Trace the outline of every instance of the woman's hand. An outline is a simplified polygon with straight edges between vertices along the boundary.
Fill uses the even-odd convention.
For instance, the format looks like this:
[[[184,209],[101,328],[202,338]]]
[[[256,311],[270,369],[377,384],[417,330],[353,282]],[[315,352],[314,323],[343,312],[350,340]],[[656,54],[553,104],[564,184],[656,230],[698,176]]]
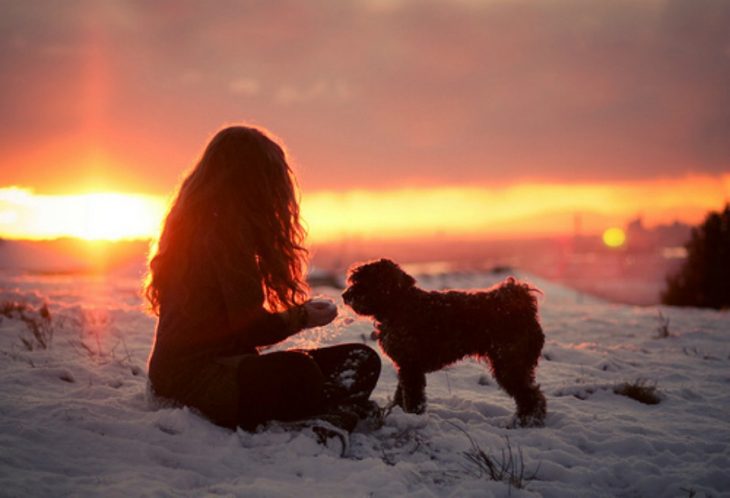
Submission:
[[[311,328],[325,325],[333,321],[337,314],[338,313],[336,305],[332,301],[321,299],[317,299],[315,300],[310,300],[303,304],[303,306],[307,314],[307,318],[305,328]]]

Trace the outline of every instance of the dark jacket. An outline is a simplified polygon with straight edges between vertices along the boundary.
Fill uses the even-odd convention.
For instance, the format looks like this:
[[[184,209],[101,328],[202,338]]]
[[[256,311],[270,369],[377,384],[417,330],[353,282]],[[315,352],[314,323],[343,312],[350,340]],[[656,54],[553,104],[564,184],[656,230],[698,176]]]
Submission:
[[[235,426],[238,407],[238,391],[237,358],[258,354],[256,347],[277,343],[290,335],[289,325],[280,314],[267,312],[264,308],[264,298],[261,281],[254,257],[242,257],[237,271],[226,271],[206,244],[199,242],[192,252],[197,262],[186,273],[167,283],[160,296],[159,318],[148,366],[150,384],[155,395],[198,409],[218,425]],[[188,295],[181,292],[183,283],[190,288]]]

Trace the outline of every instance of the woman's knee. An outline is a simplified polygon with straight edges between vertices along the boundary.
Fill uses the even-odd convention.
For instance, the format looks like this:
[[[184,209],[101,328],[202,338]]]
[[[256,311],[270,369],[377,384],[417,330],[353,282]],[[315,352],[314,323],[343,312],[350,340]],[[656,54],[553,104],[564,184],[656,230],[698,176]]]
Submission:
[[[239,370],[240,400],[239,408],[241,424],[246,422],[250,427],[271,419],[290,420],[311,416],[322,408],[324,376],[315,362],[304,353],[294,352],[277,352],[258,356],[255,361]]]
[[[379,376],[382,366],[380,357],[376,351],[368,346],[360,344],[353,344],[352,349],[350,353],[350,357],[356,360],[361,371]]]
[[[324,381],[324,377],[320,369],[314,361],[304,353],[298,352],[275,352],[256,357],[254,361],[246,362],[241,364],[238,371],[239,383],[246,386],[257,387],[261,390],[277,392],[302,389],[308,392],[320,390]]]
[[[291,373],[291,381],[298,385],[316,389],[321,389],[324,382],[324,375],[315,361],[305,353],[301,352],[286,352],[287,357],[285,361],[286,365],[285,368]]]
[[[345,361],[341,367],[355,370],[358,381],[352,386],[355,391],[365,391],[368,397],[370,393],[375,387],[381,372],[381,360],[379,355],[374,349],[362,344],[347,344],[349,349]]]

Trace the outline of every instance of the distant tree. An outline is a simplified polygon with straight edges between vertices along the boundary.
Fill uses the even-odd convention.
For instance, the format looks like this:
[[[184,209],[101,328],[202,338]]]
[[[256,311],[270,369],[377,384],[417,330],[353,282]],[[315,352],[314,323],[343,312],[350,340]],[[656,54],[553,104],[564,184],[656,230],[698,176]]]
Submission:
[[[678,273],[667,278],[667,287],[662,296],[662,303],[670,305],[706,307],[719,309],[730,307],[730,204],[727,204],[722,212],[710,212],[700,226],[693,228],[689,242],[685,246],[687,253],[687,259]]]

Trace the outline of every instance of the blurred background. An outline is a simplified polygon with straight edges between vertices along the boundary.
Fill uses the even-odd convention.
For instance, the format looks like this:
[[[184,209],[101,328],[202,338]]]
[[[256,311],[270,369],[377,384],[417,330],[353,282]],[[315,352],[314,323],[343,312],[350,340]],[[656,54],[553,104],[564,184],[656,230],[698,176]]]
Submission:
[[[692,227],[702,222],[708,211],[721,209],[730,199],[730,2],[719,0],[575,1],[469,0],[221,1],[217,2],[105,0],[27,1],[0,0],[0,266],[6,271],[39,273],[114,272],[142,276],[148,243],[156,234],[170,195],[211,136],[225,124],[246,123],[264,127],[285,143],[298,176],[313,268],[337,279],[352,262],[386,255],[424,272],[519,268],[614,300],[639,304],[656,304],[666,276],[681,267]]]

